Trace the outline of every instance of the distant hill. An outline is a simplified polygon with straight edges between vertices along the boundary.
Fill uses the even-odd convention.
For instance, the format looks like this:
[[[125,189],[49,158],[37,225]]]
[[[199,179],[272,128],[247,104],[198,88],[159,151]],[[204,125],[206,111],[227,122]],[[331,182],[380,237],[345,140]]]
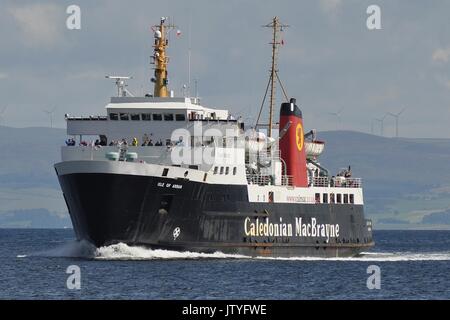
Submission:
[[[381,221],[395,221],[396,226],[403,220],[405,224],[414,223],[421,223],[423,217],[428,214],[450,208],[450,139],[422,139],[388,138],[352,131],[332,131],[318,133],[318,138],[326,142],[325,150],[320,160],[323,165],[335,172],[340,168],[351,165],[354,175],[363,178],[366,210],[373,218],[379,216]]]
[[[440,219],[441,213],[450,210],[450,139],[420,139],[388,138],[352,131],[330,131],[318,133],[318,138],[326,142],[324,153],[319,160],[333,175],[341,168],[351,165],[354,176],[363,177],[366,212],[376,221],[376,226],[409,227],[420,225],[433,226],[433,223],[446,224],[449,219]],[[62,222],[59,217],[64,214],[65,208],[53,166],[60,158],[60,147],[66,139],[65,129],[37,128],[13,128],[0,126],[0,148],[1,152],[0,165],[0,199],[15,199],[14,205],[0,200],[0,214],[8,214],[8,224],[15,224],[10,215],[17,211],[24,217],[24,210],[37,210],[46,217],[46,221],[51,225],[51,217],[56,216],[55,226],[60,226]],[[44,196],[58,197],[46,207],[37,199],[41,189]],[[28,216],[35,211],[26,211]],[[4,220],[0,219],[0,227]]]
[[[46,209],[38,208],[37,209],[23,210],[19,210],[0,214],[0,226],[4,228],[63,228],[72,227],[71,223],[70,218],[67,214],[62,216],[53,214]]]
[[[58,187],[58,183],[52,165],[60,159],[60,150],[59,146],[63,145],[66,138],[65,129],[47,128],[15,128],[0,126],[0,147],[1,153],[0,160],[0,186],[30,187],[33,186],[45,186]]]
[[[419,139],[385,138],[357,132],[344,131],[328,132],[319,133],[319,137],[326,141],[326,148],[321,160],[323,164],[327,164],[334,171],[351,163],[354,173],[363,177],[366,182],[366,191],[373,196],[382,196],[392,194],[402,194],[406,192],[412,192],[435,187],[450,183],[450,175],[444,173],[450,172],[450,140]]]

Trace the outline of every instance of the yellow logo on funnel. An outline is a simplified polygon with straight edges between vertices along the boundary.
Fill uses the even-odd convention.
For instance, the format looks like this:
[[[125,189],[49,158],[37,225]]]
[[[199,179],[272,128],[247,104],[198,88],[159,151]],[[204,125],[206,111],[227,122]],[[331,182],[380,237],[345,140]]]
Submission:
[[[303,128],[301,124],[302,123],[298,123],[296,129],[296,141],[297,147],[299,151],[302,151],[304,142],[304,135]]]

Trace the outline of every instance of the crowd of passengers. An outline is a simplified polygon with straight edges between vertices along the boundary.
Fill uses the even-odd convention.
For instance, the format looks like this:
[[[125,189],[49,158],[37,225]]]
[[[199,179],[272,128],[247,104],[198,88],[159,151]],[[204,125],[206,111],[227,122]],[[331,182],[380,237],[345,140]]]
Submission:
[[[155,142],[146,135],[145,133],[142,139],[141,145],[136,137],[135,137],[129,142],[124,138],[120,140],[112,140],[108,145],[106,140],[100,140],[98,139],[90,144],[85,141],[81,141],[79,145],[82,146],[89,146],[89,145],[97,147],[105,146],[109,145],[110,146],[118,146],[118,147],[131,145],[129,146],[162,146],[164,145],[161,139]],[[165,144],[167,146],[182,146],[184,145],[182,137],[177,141],[173,141],[167,140]],[[65,141],[67,146],[76,146],[76,141],[72,137]]]

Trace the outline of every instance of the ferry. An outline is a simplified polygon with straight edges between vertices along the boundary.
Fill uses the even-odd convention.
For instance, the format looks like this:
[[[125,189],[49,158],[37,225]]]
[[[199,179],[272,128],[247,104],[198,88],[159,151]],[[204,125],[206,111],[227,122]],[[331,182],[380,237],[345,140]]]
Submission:
[[[106,106],[106,115],[83,117],[65,115],[68,139],[62,149],[61,161],[54,165],[77,239],[86,240],[98,247],[120,243],[157,249],[210,253],[219,252],[252,256],[281,257],[348,257],[357,255],[373,246],[372,223],[364,215],[362,179],[353,177],[350,168],[332,175],[319,161],[326,143],[318,140],[316,130],[305,132],[302,112],[294,97],[282,102],[279,111],[278,127],[272,123],[273,108],[271,108],[269,132],[246,126],[243,120],[233,116],[228,110],[204,107],[198,97],[176,97],[169,87],[167,50],[169,43],[168,33],[173,27],[163,17],[154,29],[152,62],[154,66],[153,93],[135,97],[127,88],[128,76],[107,76],[116,81],[117,93]],[[272,25],[275,36],[280,26],[278,18],[274,18]],[[279,76],[272,67],[271,80]],[[278,40],[274,36],[274,50]]]

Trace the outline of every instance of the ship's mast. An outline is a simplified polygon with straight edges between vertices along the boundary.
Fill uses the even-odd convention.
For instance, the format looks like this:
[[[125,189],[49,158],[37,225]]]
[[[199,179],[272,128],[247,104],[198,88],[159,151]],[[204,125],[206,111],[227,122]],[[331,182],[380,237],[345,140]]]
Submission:
[[[269,129],[268,136],[270,137],[272,136],[273,118],[274,98],[276,86],[276,82],[274,81],[275,77],[275,72],[277,64],[277,46],[278,26],[279,24],[278,17],[274,17],[272,23],[267,26],[273,28],[272,52],[271,74],[270,79],[271,77],[271,86],[270,99],[269,122]]]
[[[272,57],[270,75],[269,82],[267,86],[263,101],[261,107],[257,120],[256,124],[256,128],[262,125],[259,122],[262,110],[267,94],[268,90],[270,86],[270,101],[269,110],[268,137],[272,137],[273,118],[275,99],[276,81],[280,82],[280,85],[282,89],[286,99],[288,99],[285,91],[278,76],[277,61],[278,48],[280,44],[283,44],[283,42],[279,40],[279,32],[283,32],[283,28],[290,27],[287,25],[285,25],[280,22],[278,17],[273,17],[272,22],[262,27],[272,28],[273,32],[271,46],[272,44]]]
[[[155,66],[155,77],[151,79],[154,84],[154,97],[169,97],[168,84],[168,74],[167,70],[168,58],[166,55],[166,49],[168,46],[167,32],[171,29],[176,27],[173,25],[165,25],[166,18],[162,17],[159,25],[154,26],[156,29],[154,36],[155,36],[154,53],[153,57]]]

